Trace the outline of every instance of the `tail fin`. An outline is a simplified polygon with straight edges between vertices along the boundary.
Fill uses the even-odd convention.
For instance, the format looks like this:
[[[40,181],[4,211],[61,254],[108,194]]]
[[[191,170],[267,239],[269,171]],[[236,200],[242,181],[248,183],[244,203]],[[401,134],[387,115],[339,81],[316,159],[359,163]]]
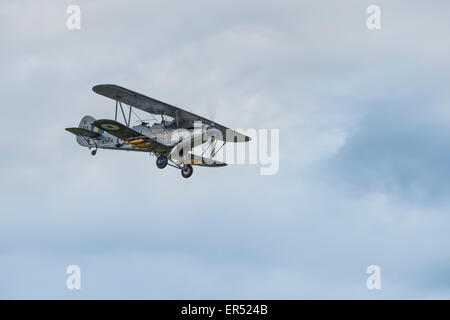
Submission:
[[[85,115],[81,120],[79,124],[79,128],[81,128],[89,130],[94,131],[93,126],[93,124],[96,119],[88,115]]]
[[[91,131],[101,134],[103,133],[103,130],[101,130],[94,126],[93,124],[96,119],[88,115],[85,115],[81,120],[79,124],[79,128],[85,129]],[[82,146],[89,147],[91,146],[86,140],[85,138],[78,136],[77,135],[76,139],[78,143]]]

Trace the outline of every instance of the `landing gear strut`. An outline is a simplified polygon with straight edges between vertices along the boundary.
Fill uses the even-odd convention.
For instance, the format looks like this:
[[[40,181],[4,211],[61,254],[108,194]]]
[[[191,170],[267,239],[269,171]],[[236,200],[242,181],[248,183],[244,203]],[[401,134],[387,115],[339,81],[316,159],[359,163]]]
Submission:
[[[156,160],[156,164],[159,169],[162,169],[166,167],[168,163],[168,159],[165,155],[162,155],[158,156]]]
[[[192,175],[193,171],[193,169],[191,165],[187,164],[188,165],[184,165],[181,170],[181,173],[184,178],[188,178]]]

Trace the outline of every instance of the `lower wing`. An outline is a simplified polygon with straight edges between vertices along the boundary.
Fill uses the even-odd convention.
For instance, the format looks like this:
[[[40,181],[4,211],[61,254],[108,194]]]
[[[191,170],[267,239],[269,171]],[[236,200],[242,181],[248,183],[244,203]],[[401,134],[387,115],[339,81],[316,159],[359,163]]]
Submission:
[[[178,164],[182,164],[182,163],[186,164],[202,166],[207,167],[220,167],[227,166],[227,164],[219,161],[189,153],[187,157],[187,159],[183,159],[179,161],[174,161]]]
[[[116,121],[107,119],[103,119],[101,120],[96,120],[93,124],[97,127],[114,136],[125,141],[126,144],[131,144],[134,148],[145,149],[151,152],[162,154],[168,153],[172,148],[161,143],[156,140],[142,134]]]

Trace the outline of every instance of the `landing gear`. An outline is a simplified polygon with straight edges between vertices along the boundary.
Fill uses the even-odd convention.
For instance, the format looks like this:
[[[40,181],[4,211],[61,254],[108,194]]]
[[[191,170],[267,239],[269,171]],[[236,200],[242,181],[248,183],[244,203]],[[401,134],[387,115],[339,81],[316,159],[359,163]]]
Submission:
[[[181,169],[181,173],[184,178],[188,178],[192,175],[193,171],[193,170],[192,166],[188,164],[189,165],[184,165]]]
[[[167,165],[175,168],[180,169],[181,173],[184,178],[188,178],[192,175],[193,171],[193,167],[192,166],[188,164],[176,163],[171,159],[165,155],[159,155],[156,160],[156,166],[160,169],[164,169]]]
[[[162,169],[166,167],[168,163],[168,158],[165,156],[163,155],[159,155],[161,156],[158,156],[156,160],[156,164],[159,169]]]
[[[95,149],[91,151],[91,155],[94,156],[96,155],[97,149]]]

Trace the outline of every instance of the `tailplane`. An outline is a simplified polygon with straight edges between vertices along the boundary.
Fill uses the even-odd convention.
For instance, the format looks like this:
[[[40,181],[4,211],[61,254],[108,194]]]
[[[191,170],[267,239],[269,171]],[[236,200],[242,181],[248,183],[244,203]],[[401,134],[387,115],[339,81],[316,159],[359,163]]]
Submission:
[[[95,120],[92,116],[84,116],[81,120],[78,127],[70,128],[65,129],[70,132],[75,135],[76,135],[76,139],[79,145],[87,147],[91,147],[95,145],[93,139],[100,137],[104,131],[98,128],[93,124]]]

